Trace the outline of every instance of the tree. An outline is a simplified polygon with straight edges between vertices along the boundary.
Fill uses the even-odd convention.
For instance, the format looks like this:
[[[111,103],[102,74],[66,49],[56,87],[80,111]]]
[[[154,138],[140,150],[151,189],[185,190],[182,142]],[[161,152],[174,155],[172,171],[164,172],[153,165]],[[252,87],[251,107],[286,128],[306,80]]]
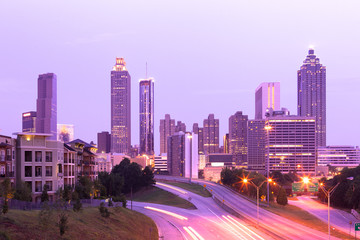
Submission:
[[[5,214],[7,213],[9,208],[8,205],[8,199],[14,198],[13,197],[13,188],[12,190],[10,179],[7,178],[1,183],[0,188],[0,195],[3,199],[2,213]]]
[[[142,178],[143,186],[147,187],[150,186],[154,185],[156,181],[155,181],[153,172],[150,168],[149,166],[146,166],[142,172]]]
[[[14,199],[16,199],[22,201],[32,201],[32,194],[31,187],[29,187],[29,185],[22,181],[17,181],[16,187],[14,195]]]
[[[48,186],[46,183],[43,188],[43,190],[41,196],[41,202],[48,202],[49,200],[48,190]]]
[[[62,236],[68,228],[68,215],[65,211],[61,211],[63,212],[60,212],[59,216],[59,220],[58,224],[59,228],[60,236]]]
[[[82,199],[89,199],[91,196],[93,192],[93,186],[94,184],[89,177],[85,176],[80,176],[79,179],[78,183],[75,187],[75,191],[79,194],[79,198]]]
[[[233,170],[230,169],[226,167],[227,168],[223,168],[221,172],[221,182],[225,185],[231,186],[236,182],[237,178]]]
[[[281,187],[279,191],[279,193],[276,200],[278,204],[283,206],[287,205],[288,201],[285,189]]]
[[[44,204],[42,204],[42,208],[40,212],[39,211],[38,220],[40,225],[43,229],[44,231],[47,230],[51,222],[50,220],[51,220],[53,213],[53,209],[49,206],[48,202],[44,202]]]
[[[67,202],[69,202],[72,198],[72,187],[69,185],[65,185],[63,190],[62,195],[61,197]]]
[[[77,192],[74,192],[72,195],[72,199],[76,201],[75,202],[73,205],[73,210],[74,212],[78,212],[81,211],[82,207],[82,204],[80,200]]]

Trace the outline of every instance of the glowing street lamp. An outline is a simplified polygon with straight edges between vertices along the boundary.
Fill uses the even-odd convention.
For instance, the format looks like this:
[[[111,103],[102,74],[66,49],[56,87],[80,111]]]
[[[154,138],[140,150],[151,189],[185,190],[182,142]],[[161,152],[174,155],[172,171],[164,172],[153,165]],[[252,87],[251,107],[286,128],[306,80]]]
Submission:
[[[265,182],[270,183],[273,181],[271,178],[268,178],[262,182],[260,182],[262,183],[258,186],[250,180],[249,180],[246,178],[242,179],[242,181],[244,184],[250,183],[256,188],[257,192],[257,225],[259,225],[259,190],[261,187]],[[269,187],[269,184],[268,185]]]

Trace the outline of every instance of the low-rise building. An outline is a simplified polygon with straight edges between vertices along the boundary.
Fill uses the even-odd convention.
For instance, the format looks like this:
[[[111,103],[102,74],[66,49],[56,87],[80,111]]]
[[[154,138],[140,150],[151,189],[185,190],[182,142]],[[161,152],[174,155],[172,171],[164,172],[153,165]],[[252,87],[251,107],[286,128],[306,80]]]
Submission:
[[[58,189],[62,187],[64,183],[63,178],[63,168],[64,146],[62,142],[48,139],[52,137],[52,134],[38,133],[17,133],[16,160],[16,181],[24,181],[32,189],[33,201],[39,202],[44,185],[48,186],[49,201],[53,200],[55,194]]]
[[[77,139],[67,143],[67,144],[73,149],[77,152],[77,168],[76,170],[77,174],[77,178],[82,176],[86,176],[90,178],[91,180],[95,180],[97,177],[97,173],[95,170],[95,161],[97,148],[94,146],[79,139]]]
[[[76,183],[77,179],[76,180],[77,175],[77,171],[76,173],[77,167],[77,151],[70,146],[66,144],[64,144],[64,154],[63,169],[64,181],[64,185],[68,185],[74,187]]]
[[[163,174],[168,173],[167,164],[167,155],[168,154],[164,153],[159,156],[155,156],[154,161],[154,171],[159,174]]]
[[[15,153],[16,143],[15,139],[11,138],[12,137],[0,135],[0,182],[2,182],[5,178],[9,178],[11,182],[11,183],[14,187],[15,181]]]
[[[318,166],[329,166],[337,168],[338,171],[340,171],[345,167],[352,168],[356,167],[360,165],[360,148],[357,146],[327,146],[325,147],[318,147],[317,156],[318,154],[318,163],[317,161]]]

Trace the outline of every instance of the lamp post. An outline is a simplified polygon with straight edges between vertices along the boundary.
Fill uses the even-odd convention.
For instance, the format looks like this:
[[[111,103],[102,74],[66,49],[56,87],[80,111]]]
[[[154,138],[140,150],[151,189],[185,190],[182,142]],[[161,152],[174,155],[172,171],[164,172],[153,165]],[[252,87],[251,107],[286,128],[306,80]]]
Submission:
[[[270,178],[269,173],[269,142],[270,136],[269,138],[269,133],[272,128],[272,126],[268,124],[266,125],[265,125],[264,129],[265,129],[267,134],[265,135],[267,135],[266,140],[267,140],[266,144],[268,145],[267,148],[267,157],[266,161],[267,167],[266,165],[267,179],[269,179]],[[269,195],[270,197],[269,191],[270,193],[270,186],[268,181],[267,186],[267,201],[268,205],[270,205],[269,200]]]
[[[250,180],[249,180],[246,178],[244,178],[243,181],[243,183],[248,184],[246,183],[250,183],[256,188],[257,192],[257,227],[259,224],[259,190],[264,183],[267,182],[268,184],[272,182],[272,179],[268,178],[262,182],[260,182],[262,183],[258,186]]]
[[[339,185],[341,183],[339,182],[334,186],[332,187],[328,190],[326,190],[323,183],[320,183],[319,185],[320,189],[324,192],[325,195],[328,199],[328,239],[330,240],[331,235],[330,228],[330,201],[331,195]],[[308,177],[304,177],[303,180],[304,183],[307,184],[311,183],[310,179]],[[349,177],[346,179],[350,180],[353,180],[353,177]]]

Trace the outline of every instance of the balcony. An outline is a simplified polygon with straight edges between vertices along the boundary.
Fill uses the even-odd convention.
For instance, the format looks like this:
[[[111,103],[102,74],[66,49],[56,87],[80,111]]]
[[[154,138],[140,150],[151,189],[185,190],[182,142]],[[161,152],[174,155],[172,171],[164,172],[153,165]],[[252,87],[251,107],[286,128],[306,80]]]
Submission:
[[[12,161],[12,156],[11,155],[7,155],[6,157],[6,161]]]

